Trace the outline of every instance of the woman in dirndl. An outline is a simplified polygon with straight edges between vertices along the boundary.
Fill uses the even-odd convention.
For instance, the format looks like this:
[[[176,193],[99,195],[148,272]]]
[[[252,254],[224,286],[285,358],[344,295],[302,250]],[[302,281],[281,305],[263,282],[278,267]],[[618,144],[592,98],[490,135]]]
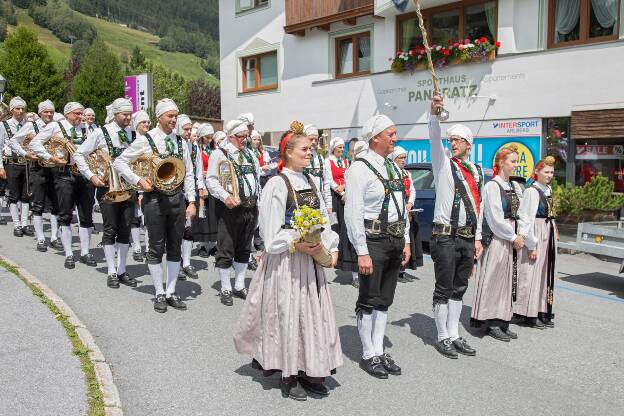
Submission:
[[[308,166],[312,155],[310,139],[304,134],[302,124],[294,121],[289,132],[280,140],[280,175],[271,178],[265,186],[260,204],[260,230],[264,240],[266,250],[262,255],[259,268],[254,275],[233,339],[238,353],[251,355],[252,367],[261,371],[267,376],[277,372],[281,374],[281,388],[284,396],[297,400],[306,400],[308,393],[327,397],[329,390],[324,384],[325,378],[335,373],[337,367],[343,364],[341,345],[330,292],[323,267],[315,263],[313,256],[318,255],[325,246],[331,253],[333,265],[337,260],[338,235],[327,228],[322,231],[322,244],[300,242],[300,233],[291,228],[291,220],[297,207],[304,205],[320,210],[325,220],[329,221],[323,198],[309,176],[304,173],[304,168]]]
[[[217,223],[215,211],[215,199],[208,191],[200,204],[198,215],[192,221],[192,227],[193,241],[199,243],[198,255],[204,258],[208,257],[214,253],[216,247],[217,233]],[[198,144],[201,159],[202,177],[206,177],[210,155],[216,148],[213,138],[214,132],[212,125],[208,123],[204,123],[197,128]]]
[[[553,300],[557,231],[553,211],[551,182],[554,175],[555,157],[548,156],[543,160],[539,161],[531,178],[532,184],[526,188],[519,210],[519,233],[526,236],[525,247],[522,251],[518,279],[518,294],[513,308],[514,314],[523,319],[525,324],[533,328],[542,329],[549,327],[554,327]]]
[[[410,238],[411,254],[409,262],[406,266],[402,266],[398,278],[398,282],[405,283],[410,282],[414,280],[410,275],[405,273],[405,269],[415,270],[419,267],[423,267],[423,255],[422,244],[419,232],[419,227],[415,214],[411,212],[415,204],[416,193],[411,176],[405,168],[407,160],[407,152],[402,146],[396,146],[394,151],[389,155],[389,159],[393,161],[399,167],[408,200],[406,207],[408,213],[410,224]]]
[[[485,248],[478,262],[476,272],[476,282],[471,320],[471,325],[477,327],[484,325],[488,335],[495,339],[506,342],[517,338],[517,334],[508,329],[513,314],[512,303],[516,296],[517,286],[517,276],[519,264],[518,255],[519,251],[524,245],[524,237],[518,234],[516,220],[522,193],[520,185],[509,179],[516,171],[518,160],[518,148],[512,144],[501,148],[496,153],[494,163],[494,178],[484,186],[481,214],[476,238]]]

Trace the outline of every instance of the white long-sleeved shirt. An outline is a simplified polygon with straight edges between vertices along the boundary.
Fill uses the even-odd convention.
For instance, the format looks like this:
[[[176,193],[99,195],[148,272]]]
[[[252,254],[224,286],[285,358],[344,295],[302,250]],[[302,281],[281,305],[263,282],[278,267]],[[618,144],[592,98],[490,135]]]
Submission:
[[[243,191],[242,197],[258,196],[260,199],[259,191],[260,193],[259,178],[259,164],[253,152],[245,148],[239,151],[228,139],[222,147],[230,156],[235,163],[239,164],[239,156],[240,152],[245,152],[251,159],[255,169],[256,174],[251,173],[245,174],[249,187],[243,179],[242,187]],[[219,181],[218,166],[222,160],[228,160],[222,151],[217,149],[211,153],[208,165],[208,171],[206,177],[206,182],[207,188],[212,196],[223,202],[232,194],[223,188]],[[242,165],[250,165],[250,163],[244,155]]]
[[[275,169],[277,166],[277,162],[272,162],[271,159],[270,155],[267,150],[263,150],[262,153],[264,166],[267,166],[271,169]],[[272,172],[269,170],[265,171],[261,169],[260,170],[260,175],[261,177],[265,176],[269,176]],[[251,150],[254,154],[255,156],[255,151]]]
[[[57,134],[62,136],[62,131],[59,123],[62,124],[67,135],[71,135],[71,129],[74,128],[76,132],[75,142],[82,143],[86,138],[86,133],[87,131],[83,124],[79,124],[75,127],[65,119],[58,122],[51,122],[46,125],[44,129],[39,132],[32,140],[29,145],[29,149],[33,151],[39,158],[47,161],[52,158],[48,151],[45,149],[44,144]],[[68,165],[72,165],[76,162],[73,157],[69,158]]]
[[[495,236],[503,240],[512,242],[516,239],[517,235],[513,227],[508,220],[504,218],[504,213],[502,203],[501,191],[498,183],[507,191],[513,186],[517,196],[522,204],[522,191],[519,186],[512,182],[505,182],[498,175],[485,185],[483,193],[481,214],[478,223],[475,239],[482,240],[482,223],[484,218]]]
[[[101,128],[97,128],[93,132],[89,134],[87,138],[77,149],[74,155],[74,159],[81,174],[88,180],[90,180],[94,174],[90,169],[87,163],[87,158],[90,154],[98,149],[106,149],[108,153],[108,146],[103,132]],[[119,126],[115,121],[104,126],[110,137],[113,147],[123,149],[129,148],[129,143],[122,143],[120,139],[119,134],[122,130],[125,131],[128,141],[132,140],[132,133],[129,127],[123,128]]]
[[[113,168],[127,181],[133,185],[137,185],[141,178],[131,170],[130,165],[140,156],[153,154],[152,149],[146,137],[137,134],[137,137],[133,143],[117,157],[113,163]],[[192,202],[196,200],[193,170],[190,154],[187,147],[182,142],[182,149],[183,161],[185,166],[184,191],[187,201]],[[157,150],[160,155],[167,155],[167,150],[166,139],[168,136],[173,144],[173,155],[178,154],[178,147],[176,134],[172,132],[168,134],[161,130],[159,126],[147,132],[153,140]]]
[[[299,232],[293,229],[284,229],[286,207],[288,195],[288,190],[284,180],[278,175],[269,180],[265,186],[259,212],[259,221],[260,233],[264,241],[266,252],[270,254],[279,254],[288,250],[292,242],[300,239]],[[295,191],[308,190],[312,187],[303,173],[297,172],[284,168],[281,173],[286,175]],[[323,230],[321,235],[324,246],[331,252],[338,251],[339,236],[327,226]],[[318,188],[317,193],[321,204],[320,211],[329,225],[326,207]]]
[[[11,150],[9,134],[6,130],[5,123],[0,123],[0,150],[3,156],[8,158],[12,157],[13,154]],[[26,121],[20,122],[13,117],[6,121],[11,131],[12,135],[16,134],[20,130],[22,125]],[[3,168],[3,162],[1,157],[0,160],[0,168]]]
[[[323,169],[322,176],[323,183],[321,187],[321,178],[314,175],[310,175],[318,189],[322,191],[323,198],[325,203],[328,208],[332,206],[331,188],[332,176],[331,169],[328,163],[321,156],[317,154],[316,150],[312,150],[312,155],[310,164],[309,169]]]
[[[373,173],[369,167],[362,162],[354,162],[345,174],[346,187],[345,220],[349,238],[358,255],[368,255],[368,250],[364,220],[370,220],[379,219],[385,194],[385,189],[378,177]],[[370,150],[358,158],[367,160],[380,174],[385,179],[389,178],[384,164],[385,158]],[[399,208],[404,211],[404,216],[401,218],[391,196],[388,206],[388,222],[394,222],[406,218],[405,206]],[[403,191],[395,191],[394,195],[399,205],[403,204]],[[409,234],[409,222],[406,220],[405,239],[406,243],[410,243]]]
[[[429,124],[430,146],[430,150],[436,195],[433,222],[443,224],[450,225],[452,208],[455,196],[455,184],[449,158],[446,153],[442,142],[441,129],[438,117],[434,115],[430,115]],[[466,212],[463,200],[460,200],[458,226],[466,226]],[[463,180],[462,173],[458,168],[458,177]],[[468,160],[467,163],[473,165]],[[476,172],[476,167],[472,170]]]
[[[518,234],[525,236],[525,245],[530,250],[536,250],[538,243],[534,228],[536,216],[538,210],[540,199],[538,190],[530,186],[524,192],[518,213],[519,217],[518,226]],[[548,185],[544,185],[536,181],[533,185],[539,187],[545,195],[547,197],[551,195],[551,187]]]
[[[200,190],[206,189],[201,153],[201,149],[195,144],[189,141],[183,141],[187,146],[189,155],[192,159],[193,148],[195,148],[195,160],[190,159],[194,165],[194,177],[197,185],[197,189]]]
[[[25,157],[27,153],[22,147],[22,144],[29,134],[37,135],[37,131],[34,126],[33,122],[27,121],[22,127],[9,141],[8,143],[12,153],[17,155],[21,157]],[[37,126],[39,132],[44,129],[46,125],[41,119],[34,122]]]

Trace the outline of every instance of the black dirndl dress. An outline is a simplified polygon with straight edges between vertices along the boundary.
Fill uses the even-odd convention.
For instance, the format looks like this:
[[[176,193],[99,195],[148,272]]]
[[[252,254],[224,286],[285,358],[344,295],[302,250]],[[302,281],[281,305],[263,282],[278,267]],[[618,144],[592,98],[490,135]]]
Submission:
[[[338,250],[339,254],[336,269],[349,272],[359,272],[357,254],[349,239],[346,224],[344,218],[344,204],[340,195],[332,190],[332,209],[334,213],[336,213],[338,223],[331,226],[332,230],[339,235],[339,241]]]
[[[191,230],[194,242],[217,242],[217,219],[215,211],[216,204],[215,199],[212,195],[208,194],[207,198],[204,198],[205,206],[205,217],[201,218],[197,214],[193,219],[191,225]]]
[[[415,215],[412,215],[410,222],[410,228],[409,232],[410,238],[411,254],[409,262],[406,264],[405,268],[415,270],[419,267],[423,267],[423,254],[422,243],[419,230],[419,225]]]

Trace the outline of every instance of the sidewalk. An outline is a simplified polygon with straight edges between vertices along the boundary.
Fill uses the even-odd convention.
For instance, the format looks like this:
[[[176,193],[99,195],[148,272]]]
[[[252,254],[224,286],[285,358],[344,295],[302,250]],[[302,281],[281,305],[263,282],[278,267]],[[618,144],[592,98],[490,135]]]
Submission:
[[[87,411],[87,398],[85,382],[79,359],[72,352],[72,346],[65,330],[46,305],[16,276],[0,266],[0,291],[2,298],[0,305],[0,399],[0,415],[84,415]]]

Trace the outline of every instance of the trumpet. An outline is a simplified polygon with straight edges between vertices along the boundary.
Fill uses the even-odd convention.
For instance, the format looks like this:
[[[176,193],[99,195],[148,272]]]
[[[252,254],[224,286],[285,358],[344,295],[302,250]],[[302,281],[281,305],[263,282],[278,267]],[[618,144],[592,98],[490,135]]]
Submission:
[[[234,170],[235,169],[232,162],[231,163],[228,159],[224,159],[219,162],[217,166],[217,170],[219,182],[224,189],[231,194],[236,201],[240,201],[239,186],[237,176]]]
[[[183,161],[173,156],[165,158],[153,154],[151,155],[144,155],[138,158],[130,165],[130,169],[138,176],[151,182],[156,189],[167,195],[173,195],[179,186],[183,183],[186,172],[185,166]],[[139,186],[133,186],[134,189],[141,190]]]
[[[108,192],[104,195],[104,199],[111,202],[123,202],[129,199],[131,195],[129,191],[131,188],[129,184],[120,177],[113,167],[111,159],[108,153],[105,149],[97,149],[88,156],[86,161],[91,171],[103,181],[109,188]]]

